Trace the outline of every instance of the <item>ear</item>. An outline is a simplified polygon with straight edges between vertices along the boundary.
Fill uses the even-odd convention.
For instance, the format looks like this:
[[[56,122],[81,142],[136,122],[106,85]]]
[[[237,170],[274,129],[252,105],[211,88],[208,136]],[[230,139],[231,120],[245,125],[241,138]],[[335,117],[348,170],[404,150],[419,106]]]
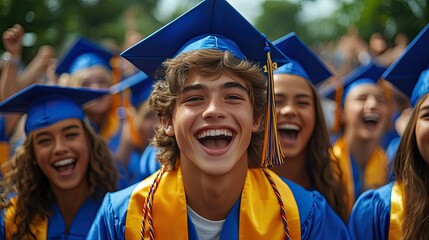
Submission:
[[[163,119],[163,124],[164,130],[168,136],[172,137],[175,136],[174,127],[172,122],[170,118],[170,120]]]
[[[255,118],[253,124],[252,128],[252,132],[258,132],[260,127],[262,117],[260,116],[259,116]]]

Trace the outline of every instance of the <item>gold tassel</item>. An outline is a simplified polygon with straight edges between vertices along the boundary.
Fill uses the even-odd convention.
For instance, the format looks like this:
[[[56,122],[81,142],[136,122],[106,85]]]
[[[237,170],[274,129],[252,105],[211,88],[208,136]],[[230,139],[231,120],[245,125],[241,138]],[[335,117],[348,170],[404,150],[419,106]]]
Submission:
[[[335,117],[332,129],[332,133],[336,134],[340,132],[341,130],[341,105],[343,92],[343,88],[341,83],[337,81],[336,91],[335,96],[336,107],[335,112]]]
[[[285,158],[280,145],[278,137],[277,126],[276,108],[275,103],[274,86],[273,71],[277,68],[277,64],[272,62],[270,52],[270,48],[267,42],[265,49],[266,54],[267,52],[267,64],[264,68],[264,72],[267,72],[267,109],[265,126],[264,143],[261,163],[262,167],[267,167],[278,166],[283,163]]]

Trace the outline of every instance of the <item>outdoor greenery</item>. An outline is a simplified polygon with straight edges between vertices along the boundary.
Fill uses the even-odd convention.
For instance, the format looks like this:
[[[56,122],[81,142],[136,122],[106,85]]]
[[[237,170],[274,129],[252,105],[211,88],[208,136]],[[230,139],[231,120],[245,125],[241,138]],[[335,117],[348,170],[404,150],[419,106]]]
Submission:
[[[55,47],[61,52],[68,39],[79,34],[94,39],[111,38],[119,43],[123,40],[126,30],[137,29],[146,36],[167,22],[189,9],[199,1],[195,0],[180,0],[179,8],[167,18],[159,17],[158,0],[42,0],[38,1],[28,0],[0,0],[0,28],[2,32],[17,23],[21,24],[26,30],[24,56],[24,60],[32,57],[39,46],[48,44]],[[266,34],[269,39],[274,40],[287,33],[293,31],[297,32],[304,41],[311,43],[317,40],[324,41],[333,41],[345,33],[350,25],[357,27],[362,37],[367,40],[372,32],[382,32],[391,41],[397,33],[402,32],[412,38],[426,25],[429,18],[429,4],[427,0],[338,0],[339,9],[333,14],[326,18],[308,22],[299,17],[302,5],[311,0],[267,0],[262,4],[263,12],[254,22],[255,26]]]

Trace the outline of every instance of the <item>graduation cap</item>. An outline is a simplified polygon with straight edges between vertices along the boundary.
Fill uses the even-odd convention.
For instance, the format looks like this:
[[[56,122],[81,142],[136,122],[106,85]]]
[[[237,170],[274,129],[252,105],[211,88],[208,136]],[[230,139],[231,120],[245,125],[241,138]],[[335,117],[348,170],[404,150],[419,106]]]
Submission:
[[[292,32],[280,38],[272,43],[277,47],[288,57],[290,62],[278,68],[274,73],[277,74],[291,74],[300,76],[308,80],[315,85],[317,85],[322,81],[332,76],[332,74],[326,66],[312,50],[308,48],[306,44],[297,36],[295,32]]]
[[[55,71],[57,74],[68,73],[72,74],[73,73],[80,70],[94,66],[102,66],[109,70],[112,69],[110,62],[111,58],[113,57],[113,53],[91,41],[83,37],[79,37],[73,45],[63,57],[60,61]]]
[[[32,84],[6,99],[0,103],[0,112],[8,112],[27,113],[27,117],[25,125],[25,130],[26,134],[38,129],[49,126],[59,121],[70,118],[84,119],[85,114],[81,108],[81,105],[89,101],[102,96],[108,93],[108,90],[86,88],[68,87],[55,85],[37,84]]]
[[[343,107],[345,99],[349,92],[356,87],[365,84],[377,84],[382,75],[386,68],[378,65],[373,62],[367,65],[363,65],[359,66],[341,79],[339,83],[335,88],[331,87],[327,87],[322,94],[323,97],[330,98],[336,101],[336,108],[334,125],[332,131],[336,133],[340,131],[341,113],[341,108]]]
[[[413,39],[399,58],[383,73],[382,78],[389,81],[398,89],[408,96],[414,108],[415,106],[422,96],[429,92],[429,23],[421,30],[417,36]]]
[[[342,80],[342,86],[343,90],[342,99],[342,105],[346,97],[351,90],[356,87],[363,84],[375,84],[378,82],[386,68],[378,65],[373,62],[367,65],[362,65],[358,67],[345,76]]]
[[[131,103],[134,107],[137,107],[145,101],[146,101],[151,94],[154,82],[154,79],[150,78],[143,72],[139,72],[130,76],[118,83],[110,87],[110,93],[113,94],[120,93],[130,89],[131,93],[130,99]]]
[[[180,53],[200,49],[217,49],[223,51],[229,51],[238,58],[242,59],[246,59],[255,63],[259,63],[261,67],[266,64],[267,58],[266,48],[268,44],[272,60],[280,65],[288,62],[286,57],[272,43],[225,0],[207,0],[201,2],[196,6],[160,29],[139,42],[122,53],[120,55],[128,60],[150,77],[154,77],[154,74],[158,68],[166,59],[175,57]]]
[[[266,69],[268,79],[267,86],[267,110],[265,132],[265,137],[262,166],[280,165],[284,157],[277,137],[275,107],[272,75],[275,63],[279,66],[288,62],[287,57],[278,49],[272,43],[225,0],[205,0],[171,22],[123,52],[121,56],[128,60],[150,77],[154,78],[157,70],[166,59],[174,57],[183,52],[204,49],[213,49],[230,52],[239,59],[250,61]]]

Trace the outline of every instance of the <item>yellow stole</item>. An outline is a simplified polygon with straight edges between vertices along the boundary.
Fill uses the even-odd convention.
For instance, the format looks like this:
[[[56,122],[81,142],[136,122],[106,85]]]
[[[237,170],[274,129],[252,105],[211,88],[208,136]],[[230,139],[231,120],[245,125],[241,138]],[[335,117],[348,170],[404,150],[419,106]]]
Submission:
[[[10,207],[6,209],[5,216],[5,236],[7,240],[11,239],[12,233],[16,232],[18,227],[14,222],[14,217],[16,210],[16,199],[14,198],[12,199],[11,200],[12,204]],[[36,237],[36,239],[47,239],[48,220],[47,219],[43,219],[40,217],[36,217],[32,222],[30,228],[32,232]]]
[[[363,189],[373,189],[381,186],[386,184],[387,175],[388,161],[386,155],[384,151],[381,147],[377,146],[366,165],[364,172],[364,178]],[[342,137],[337,140],[333,146],[333,152],[336,158],[338,159],[340,168],[341,169],[348,197],[347,202],[350,212],[352,208],[355,201],[355,193],[353,175],[352,166],[350,156],[349,149],[344,138]]]
[[[284,239],[284,233],[279,204],[271,185],[261,169],[249,169],[245,182],[241,197],[241,202],[239,220],[239,239]],[[181,166],[172,171],[164,174],[154,195],[152,217],[153,215],[153,223],[156,239],[188,239],[187,211],[186,198],[182,179]],[[125,231],[125,239],[140,239],[140,233],[142,221],[142,210],[149,190],[154,180],[157,173],[144,180],[137,186],[131,195],[126,218]],[[301,239],[301,229],[298,208],[293,195],[289,187],[276,174],[267,169],[280,192],[282,200],[285,206],[286,214],[292,239]],[[145,228],[145,236],[149,236],[147,227]],[[148,227],[148,222],[144,225]]]
[[[397,240],[402,239],[402,230],[401,228],[403,220],[404,212],[404,201],[401,186],[396,182],[395,182],[392,188],[391,199],[390,220],[389,235],[388,239],[391,240]]]
[[[10,161],[9,160],[9,143],[6,141],[0,141],[0,171],[1,169],[0,174],[5,174],[9,169],[10,168],[6,166],[6,162]]]

